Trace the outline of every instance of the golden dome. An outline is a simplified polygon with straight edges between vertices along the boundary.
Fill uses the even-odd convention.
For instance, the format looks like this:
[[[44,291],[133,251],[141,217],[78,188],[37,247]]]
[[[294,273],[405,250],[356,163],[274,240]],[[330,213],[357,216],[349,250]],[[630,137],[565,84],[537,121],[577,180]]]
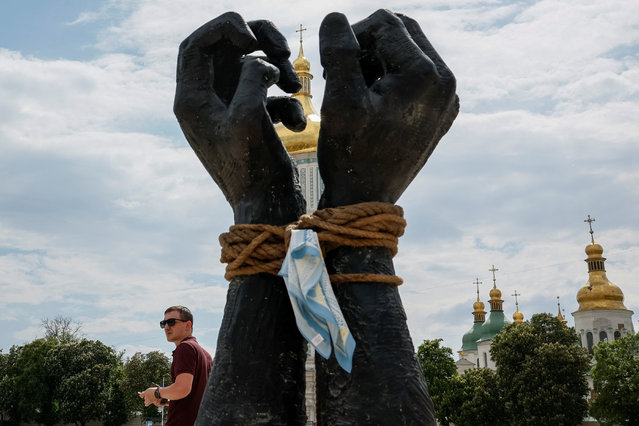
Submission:
[[[606,275],[605,267],[604,263],[606,259],[602,256],[603,250],[602,246],[593,242],[586,247],[586,251],[588,258],[584,260],[588,263],[589,279],[585,286],[580,289],[577,294],[577,300],[579,304],[578,312],[580,311],[601,310],[605,309],[610,310],[628,310],[623,303],[624,296],[620,288],[609,281]]]
[[[517,309],[517,310],[513,315],[514,322],[519,323],[523,322],[524,314],[521,312]]]
[[[316,111],[311,101],[310,80],[314,77],[310,73],[310,62],[304,57],[302,43],[300,47],[299,55],[293,63],[293,66],[302,84],[300,91],[292,95],[301,103],[307,122],[306,128],[300,132],[294,132],[285,127],[282,123],[275,124],[275,130],[289,153],[294,154],[316,151],[320,127],[320,116]]]
[[[493,299],[500,299],[502,295],[501,291],[495,286],[490,290],[489,294],[492,300]]]
[[[482,303],[479,299],[473,304],[474,312],[473,310],[474,321],[477,322],[484,322],[485,320],[486,311],[484,309],[485,307],[483,301]]]
[[[292,64],[293,67],[296,72],[310,72],[310,63],[307,58],[303,56],[303,52],[302,45],[300,45],[300,51],[298,56]]]
[[[603,252],[603,249],[601,245],[596,243],[592,243],[587,246],[586,247],[585,251],[588,256],[601,256]],[[588,261],[587,258],[586,261]]]

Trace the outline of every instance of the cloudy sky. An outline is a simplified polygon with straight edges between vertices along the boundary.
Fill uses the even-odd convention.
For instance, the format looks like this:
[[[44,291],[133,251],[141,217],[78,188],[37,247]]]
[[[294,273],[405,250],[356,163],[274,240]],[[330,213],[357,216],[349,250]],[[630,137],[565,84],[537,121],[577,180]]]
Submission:
[[[82,323],[85,335],[127,352],[172,349],[157,325],[166,306],[183,303],[195,311],[195,336],[213,353],[227,289],[217,236],[233,224],[231,209],[184,139],[172,113],[177,47],[198,26],[226,11],[235,10],[247,19],[271,19],[287,37],[294,53],[299,48],[295,28],[306,26],[304,50],[312,65],[314,102],[319,111],[323,91],[317,33],[323,16],[332,11],[343,11],[353,23],[383,6],[415,18],[457,77],[461,113],[420,174],[398,202],[405,209],[408,226],[395,261],[414,344],[437,337],[456,352],[461,346],[461,335],[471,327],[476,277],[482,282],[480,298],[487,303],[493,263],[508,318],[514,311],[514,292],[527,319],[533,312],[556,312],[558,295],[570,323],[577,306],[575,294],[587,281],[584,247],[591,240],[584,218],[594,216],[595,240],[603,245],[609,279],[623,289],[628,310],[639,311],[639,2],[462,0],[456,1],[369,1],[366,7],[345,1],[300,2],[145,0],[59,0],[8,0],[0,2],[0,348],[4,351],[42,336],[41,320],[62,315]]]

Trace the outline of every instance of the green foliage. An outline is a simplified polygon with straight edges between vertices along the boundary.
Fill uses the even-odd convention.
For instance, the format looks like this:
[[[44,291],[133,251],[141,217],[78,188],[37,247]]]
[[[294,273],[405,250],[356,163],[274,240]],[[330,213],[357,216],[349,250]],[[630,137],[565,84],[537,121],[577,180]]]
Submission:
[[[111,381],[109,397],[106,403],[106,411],[104,419],[104,426],[120,426],[128,421],[130,412],[127,409],[124,391],[122,388],[122,384],[124,381],[124,371],[120,362],[120,364],[111,376]]]
[[[486,368],[468,369],[461,375],[453,376],[449,390],[445,394],[443,403],[450,414],[448,419],[457,426],[497,426],[506,425],[504,406],[498,386],[496,374],[493,370]]]
[[[79,326],[67,318],[57,317],[53,321],[43,320],[46,337],[21,346],[14,346],[5,355],[0,349],[0,420],[9,421],[15,424],[34,423],[50,426],[62,423],[72,423],[83,425],[92,420],[102,421],[105,426],[118,426],[124,424],[135,413],[143,411],[143,402],[136,392],[147,388],[153,382],[161,383],[163,378],[170,382],[170,360],[160,352],[145,354],[138,353],[124,364],[120,353],[100,342],[79,338]],[[146,410],[153,417],[157,417],[157,407],[151,407]]]
[[[592,369],[592,376],[594,389],[597,394],[596,398],[591,402],[590,413],[603,424],[634,425],[639,425],[639,334],[634,334],[616,340],[610,343],[603,342],[595,346],[594,359],[596,363]]]
[[[37,339],[30,343],[22,346],[13,346],[5,361],[4,373],[0,381],[0,390],[2,396],[1,410],[9,416],[15,422],[34,422],[46,425],[54,425],[58,418],[57,411],[57,403],[53,395],[53,380],[50,373],[46,367],[46,360],[51,350],[55,345],[54,341],[42,339]]]
[[[8,419],[18,424],[21,422],[20,403],[20,397],[17,391],[17,370],[16,365],[21,347],[17,346],[12,346],[8,354],[2,354],[2,370],[0,373],[0,395],[3,395],[0,399],[0,413],[3,420]]]
[[[435,408],[435,413],[438,421],[443,425],[447,425],[449,421],[449,414],[446,406],[443,401],[444,396],[450,386],[451,380],[456,374],[456,366],[450,348],[440,346],[442,339],[436,339],[434,340],[425,340],[418,348],[417,357],[427,383],[430,394]]]
[[[91,420],[99,420],[105,418],[107,411],[107,403],[110,399],[114,377],[120,364],[120,358],[113,349],[98,341],[82,340],[78,342],[59,344],[52,350],[50,356],[47,360],[47,368],[61,373],[57,378],[57,395],[60,405],[60,414],[63,421],[70,423],[78,423],[84,425]]]
[[[549,314],[535,314],[529,322],[509,324],[495,337],[491,345],[491,356],[497,366],[497,384],[502,389],[507,418],[513,423],[525,425],[578,425],[587,414],[586,396],[588,391],[586,376],[589,369],[589,357],[586,351],[579,346],[576,333],[555,317]]]
[[[138,396],[137,392],[144,390],[149,387],[152,383],[162,384],[164,378],[164,383],[167,387],[170,383],[170,360],[162,353],[158,351],[143,354],[138,352],[125,362],[123,370],[124,372],[124,379],[122,383],[122,388],[126,404],[127,410],[131,412],[142,412],[145,417],[153,417],[157,416],[157,407],[153,406],[145,407],[142,399]]]

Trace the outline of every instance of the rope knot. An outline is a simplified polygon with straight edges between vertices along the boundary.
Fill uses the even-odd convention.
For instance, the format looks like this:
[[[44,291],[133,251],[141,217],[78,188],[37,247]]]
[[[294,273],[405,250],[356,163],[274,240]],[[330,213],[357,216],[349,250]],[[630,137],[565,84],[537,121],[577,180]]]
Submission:
[[[298,221],[284,226],[278,226],[259,224],[244,224],[231,226],[228,232],[220,235],[219,240],[222,247],[221,262],[227,263],[225,278],[230,281],[234,276],[261,273],[278,274],[285,256],[292,229],[312,229],[317,233],[323,252],[327,253],[340,246],[362,247],[367,246],[384,247],[389,248],[394,256],[397,252],[398,239],[403,235],[406,224],[401,207],[389,203],[375,202],[368,202],[346,206],[319,210],[311,215],[302,215]],[[399,285],[403,282],[400,277],[375,274],[343,274],[330,276],[332,282],[342,282],[365,281],[389,282]]]

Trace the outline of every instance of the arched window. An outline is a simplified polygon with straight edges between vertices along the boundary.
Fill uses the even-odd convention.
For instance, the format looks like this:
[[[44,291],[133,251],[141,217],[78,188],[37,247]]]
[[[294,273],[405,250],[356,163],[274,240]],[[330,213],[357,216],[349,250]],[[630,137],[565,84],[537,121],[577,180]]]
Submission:
[[[601,330],[599,334],[599,341],[602,342],[608,342],[608,337],[606,331]]]
[[[621,338],[621,334],[619,330],[616,330],[614,333],[614,340],[616,340],[620,338]]]
[[[483,352],[484,367],[487,367],[487,353],[485,352]]]
[[[590,354],[592,354],[594,353],[593,348],[593,336],[592,332],[587,332],[586,335],[587,345],[587,349]]]

